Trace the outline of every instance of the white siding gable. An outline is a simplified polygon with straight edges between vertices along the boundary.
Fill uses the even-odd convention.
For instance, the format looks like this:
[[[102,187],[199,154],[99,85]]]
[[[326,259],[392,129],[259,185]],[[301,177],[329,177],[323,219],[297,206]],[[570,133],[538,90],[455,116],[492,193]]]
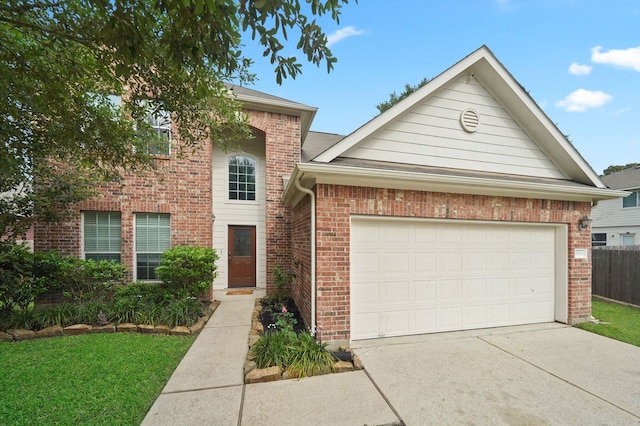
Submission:
[[[564,175],[503,107],[496,100],[477,79],[465,75],[461,75],[407,110],[402,114],[384,125],[340,155],[342,157],[479,171],[561,179],[566,179]],[[481,119],[477,132],[467,133],[460,125],[460,113],[467,108],[475,109]]]
[[[622,208],[622,198],[600,201],[597,205],[592,208],[592,228],[621,227],[640,226],[640,207],[632,207]]]

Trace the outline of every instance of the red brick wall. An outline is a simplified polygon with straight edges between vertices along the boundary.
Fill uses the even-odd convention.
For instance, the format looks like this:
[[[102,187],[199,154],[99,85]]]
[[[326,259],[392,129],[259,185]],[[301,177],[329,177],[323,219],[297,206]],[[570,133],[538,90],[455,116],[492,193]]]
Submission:
[[[311,220],[311,205],[309,196],[305,195],[304,199],[297,204],[293,209],[292,234],[292,250],[294,279],[291,294],[298,307],[307,328],[311,326]]]
[[[349,289],[350,275],[350,218],[351,214],[448,219],[531,222],[568,224],[568,295],[569,299],[568,316],[571,323],[584,321],[590,314],[591,280],[591,257],[585,260],[573,258],[574,248],[590,248],[590,231],[578,231],[577,224],[580,218],[590,214],[590,203],[501,197],[481,196],[355,187],[317,184],[317,325],[322,340],[346,341],[350,340],[350,293]]]
[[[81,211],[121,211],[122,233],[122,262],[129,270],[128,280],[133,280],[134,243],[133,218],[135,213],[169,213],[171,217],[171,245],[194,245],[212,247],[211,154],[210,144],[203,143],[200,151],[190,157],[179,159],[173,154],[170,159],[164,158],[157,158],[158,170],[157,174],[150,172],[140,176],[128,175],[124,178],[122,184],[108,184],[100,188],[98,196],[75,206],[73,215],[63,222],[51,224],[39,223],[35,224],[35,250],[56,249],[67,255],[82,256]]]
[[[301,119],[297,116],[255,111],[249,111],[249,124],[265,133],[266,153],[266,265],[267,275],[267,294],[273,293],[274,287],[272,268],[278,266],[285,270],[292,269],[291,248],[291,209],[281,202],[283,191],[283,175],[289,175],[293,170],[295,165],[300,161]]]

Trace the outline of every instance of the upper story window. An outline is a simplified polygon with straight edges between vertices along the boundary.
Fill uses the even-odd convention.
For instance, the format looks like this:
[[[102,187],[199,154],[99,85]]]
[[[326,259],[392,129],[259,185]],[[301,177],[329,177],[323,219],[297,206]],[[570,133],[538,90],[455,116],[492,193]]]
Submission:
[[[634,207],[640,207],[640,191],[637,191],[632,193],[628,196],[624,198],[623,199],[623,208]]]
[[[121,214],[118,212],[99,212],[93,211],[83,213],[83,238],[84,258],[98,261],[103,260],[109,260],[117,262],[121,262]]]
[[[170,112],[161,110],[159,111],[149,113],[146,120],[151,126],[153,137],[147,144],[147,154],[166,156],[170,155],[171,133],[171,117]]]
[[[239,155],[229,156],[228,163],[228,200],[252,201],[256,201],[256,161],[250,157]]]

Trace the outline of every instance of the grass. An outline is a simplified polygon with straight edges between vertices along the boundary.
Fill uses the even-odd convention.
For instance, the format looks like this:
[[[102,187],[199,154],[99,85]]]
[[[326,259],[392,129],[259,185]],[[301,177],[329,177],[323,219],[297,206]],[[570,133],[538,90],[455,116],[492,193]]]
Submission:
[[[640,346],[640,309],[609,302],[594,299],[592,303],[592,314],[596,319],[606,322],[606,324],[588,323],[579,324],[579,328],[638,346]]]
[[[73,336],[0,344],[0,424],[23,425],[40,425],[44,424],[83,425],[139,425],[195,338],[191,336],[171,336],[116,333]]]

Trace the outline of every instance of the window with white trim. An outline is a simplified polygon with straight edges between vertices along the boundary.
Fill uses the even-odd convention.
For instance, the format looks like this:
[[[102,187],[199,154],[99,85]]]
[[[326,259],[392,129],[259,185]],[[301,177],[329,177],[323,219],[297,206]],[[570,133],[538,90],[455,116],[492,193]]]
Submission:
[[[637,191],[632,193],[628,196],[623,198],[623,208],[636,207],[640,207],[640,191]]]
[[[164,156],[168,156],[170,153],[171,137],[171,114],[167,111],[159,110],[161,111],[151,112],[147,116],[146,120],[151,126],[153,138],[147,144],[146,148],[148,154]]]
[[[256,201],[256,160],[247,156],[237,155],[233,155],[228,158],[228,199],[242,201]]]
[[[85,211],[83,214],[83,243],[84,259],[89,260],[109,260],[117,262],[121,262],[121,216],[120,212],[111,212]]]
[[[593,233],[591,234],[592,240],[592,247],[602,246],[606,246],[607,244],[607,234],[605,233]]]
[[[170,248],[170,215],[160,213],[139,213],[135,215],[135,237],[136,259],[136,280],[156,280],[155,268],[161,264],[161,254]]]

